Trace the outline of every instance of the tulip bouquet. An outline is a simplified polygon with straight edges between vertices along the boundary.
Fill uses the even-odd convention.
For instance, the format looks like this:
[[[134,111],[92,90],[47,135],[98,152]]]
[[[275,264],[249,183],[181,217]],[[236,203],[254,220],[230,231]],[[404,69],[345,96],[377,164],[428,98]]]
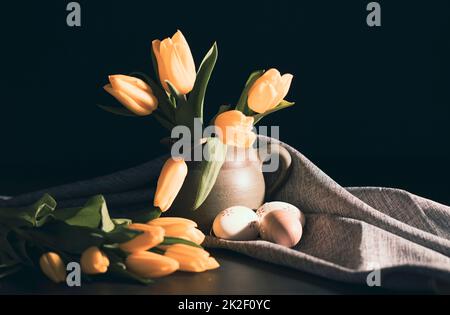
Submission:
[[[204,123],[203,111],[206,89],[218,57],[218,48],[216,42],[205,56],[197,71],[189,46],[181,31],[177,31],[172,38],[152,41],[152,57],[155,74],[154,80],[142,72],[129,75],[109,75],[109,83],[103,87],[124,106],[109,106],[99,105],[102,109],[116,114],[128,116],[146,116],[151,114],[160,124],[170,130],[176,126],[185,126],[194,131],[196,119],[204,128],[209,125]],[[210,121],[217,131],[217,137],[209,137],[202,143],[209,158],[202,162],[201,175],[198,180],[196,199],[193,205],[186,205],[194,210],[200,207],[214,185],[226,155],[228,145],[247,149],[254,144],[257,135],[252,131],[254,125],[265,116],[274,112],[294,105],[294,103],[284,100],[289,90],[293,77],[290,73],[282,75],[275,68],[267,71],[259,70],[251,73],[235,106],[227,105],[220,106],[218,112]],[[182,185],[187,172],[187,167],[183,159],[178,157],[175,162],[173,157],[165,164],[159,180],[153,205],[163,211],[169,209]]]
[[[39,266],[45,275],[55,282],[62,282],[72,275],[76,277],[76,265],[81,269],[81,276],[85,279],[110,276],[136,280],[147,284],[154,278],[164,276],[177,271],[200,272],[220,267],[218,263],[201,246],[205,236],[193,221],[184,218],[158,217],[169,209],[181,188],[188,171],[184,158],[171,156],[165,163],[160,174],[154,199],[154,208],[146,212],[145,216],[132,219],[115,219],[110,217],[104,198],[96,195],[82,208],[57,209],[57,202],[48,194],[29,207],[14,209],[0,209],[0,279],[27,267]],[[103,109],[116,114],[128,116],[146,116],[151,114],[162,126],[170,130],[177,126],[184,126],[193,131],[197,120],[204,129],[203,106],[208,83],[217,60],[218,49],[215,43],[204,58],[197,71],[188,43],[181,32],[177,31],[173,37],[152,42],[152,57],[156,78],[152,79],[143,73],[109,76],[109,83],[103,88],[119,101],[124,107],[99,105]],[[222,105],[210,123],[217,132],[216,136],[207,137],[199,144],[205,146],[209,158],[202,161],[195,202],[192,208],[197,209],[210,193],[224,161],[228,146],[247,148],[253,145],[257,135],[253,132],[253,126],[265,116],[295,104],[284,100],[293,78],[290,74],[281,75],[276,69],[255,71],[251,74],[236,105]]]
[[[160,211],[150,211],[135,218],[135,223],[130,219],[115,219],[110,217],[104,198],[100,196],[92,197],[84,207],[63,209],[57,208],[57,203],[51,196],[45,195],[33,205],[18,209],[0,209],[0,278],[7,276],[26,268],[39,266],[44,274],[55,282],[79,283],[92,280],[96,277],[111,277],[138,281],[145,284],[152,282],[152,278],[166,276],[178,270],[190,272],[200,272],[220,267],[218,263],[200,245],[206,236],[196,228],[196,223],[187,219],[171,217],[159,218]]]

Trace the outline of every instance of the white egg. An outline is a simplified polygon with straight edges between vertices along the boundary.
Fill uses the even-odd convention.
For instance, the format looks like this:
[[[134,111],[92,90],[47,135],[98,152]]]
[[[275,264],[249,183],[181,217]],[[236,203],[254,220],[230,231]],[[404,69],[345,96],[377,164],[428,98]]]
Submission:
[[[213,229],[214,235],[222,239],[243,241],[246,240],[252,240],[256,239],[259,233],[259,218],[252,209],[242,206],[234,206],[221,211],[215,218],[213,225]]]
[[[306,225],[305,224],[305,215],[298,208],[291,204],[285,202],[277,201],[271,201],[273,202],[268,202],[262,205],[256,212],[260,219],[260,222],[264,217],[264,216],[271,212],[275,210],[281,210],[286,211],[295,215],[300,221],[302,226]]]

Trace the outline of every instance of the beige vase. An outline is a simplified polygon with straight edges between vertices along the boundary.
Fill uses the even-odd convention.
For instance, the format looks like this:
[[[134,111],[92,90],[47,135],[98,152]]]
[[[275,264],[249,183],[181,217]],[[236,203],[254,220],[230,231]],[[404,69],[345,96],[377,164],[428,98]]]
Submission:
[[[256,209],[263,204],[266,196],[280,187],[289,171],[291,160],[289,152],[278,144],[271,144],[270,149],[267,155],[262,154],[253,148],[249,149],[238,149],[234,147],[229,147],[227,153],[227,157],[219,173],[217,180],[210,193],[202,205],[195,211],[191,210],[191,205],[193,204],[197,189],[196,179],[199,171],[201,162],[192,161],[188,162],[188,174],[183,185],[172,206],[166,213],[167,215],[184,217],[195,221],[203,232],[208,233],[217,214],[224,209],[233,206],[239,205],[248,207],[252,209]],[[278,154],[280,158],[279,168],[275,180],[267,190],[262,169],[263,162],[273,154]]]

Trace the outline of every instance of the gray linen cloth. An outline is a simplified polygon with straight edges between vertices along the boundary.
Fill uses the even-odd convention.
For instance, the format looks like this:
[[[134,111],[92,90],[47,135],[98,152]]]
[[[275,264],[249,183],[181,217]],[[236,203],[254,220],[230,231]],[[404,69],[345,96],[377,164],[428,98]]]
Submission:
[[[288,202],[300,208],[306,214],[306,223],[301,241],[296,247],[291,249],[260,240],[242,242],[221,240],[208,236],[204,245],[211,248],[224,248],[272,263],[289,267],[335,280],[366,285],[368,277],[378,285],[378,278],[382,287],[412,290],[425,290],[446,287],[450,282],[450,207],[434,202],[399,189],[368,187],[356,187],[344,188],[329,177],[298,151],[282,142],[293,158],[291,174],[285,184],[271,199]],[[25,205],[34,202],[46,192],[55,197],[63,207],[82,205],[90,195],[104,194],[110,208],[118,214],[148,206],[152,202],[154,187],[165,156],[139,166],[106,176],[43,190],[0,201],[0,207]],[[269,173],[267,179],[272,180]]]

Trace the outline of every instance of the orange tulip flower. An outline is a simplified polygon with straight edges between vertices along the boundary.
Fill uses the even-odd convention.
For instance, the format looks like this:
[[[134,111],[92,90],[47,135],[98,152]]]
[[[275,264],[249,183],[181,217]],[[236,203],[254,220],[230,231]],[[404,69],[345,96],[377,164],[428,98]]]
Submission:
[[[133,273],[139,276],[147,278],[155,278],[165,276],[170,274],[174,272],[179,268],[179,264],[176,260],[169,257],[146,251],[138,252],[129,255],[126,259],[126,267]]]
[[[154,206],[159,208],[163,213],[169,209],[181,188],[187,175],[188,170],[187,165],[182,158],[174,158],[170,157],[165,163],[162,169],[157,183],[157,187],[154,199]]]
[[[194,228],[197,227],[197,223],[194,221],[185,218],[177,217],[159,217],[152,220],[147,223],[148,224],[164,227],[176,224],[185,225],[186,227],[190,227]]]
[[[140,79],[134,77],[122,75],[110,75],[109,78],[110,84],[105,85],[104,89],[113,96],[128,109],[135,114],[139,116],[143,116],[151,114],[158,106],[158,101],[149,85]]]
[[[92,246],[87,249],[83,252],[80,260],[81,266],[81,270],[86,274],[92,275],[97,274],[105,273],[108,269],[110,262],[107,256],[96,246]]]
[[[66,281],[66,268],[64,263],[59,255],[53,252],[49,252],[44,254],[40,257],[39,263],[42,271],[49,279],[56,283],[60,283]]]
[[[288,74],[281,76],[279,71],[272,68],[266,72],[259,78],[256,81],[250,89],[248,96],[248,104],[249,108],[258,113],[263,113],[277,106],[284,98],[288,92],[294,75]]]
[[[167,80],[182,94],[187,94],[192,90],[196,79],[196,73],[195,64],[188,43],[179,29],[173,36],[172,38],[167,38],[162,41],[158,40],[152,41],[152,48],[157,61],[159,77],[162,85],[166,91],[169,91],[166,81]]]
[[[127,226],[127,228],[134,230],[143,232],[143,233],[126,242],[119,245],[120,248],[125,251],[131,253],[147,250],[154,247],[163,242],[164,238],[164,229],[160,227],[147,225],[147,224],[134,223]]]
[[[180,266],[179,268],[181,271],[196,272],[202,272],[204,271],[218,268],[220,266],[218,262],[212,257],[210,257],[209,253],[203,249],[183,244],[175,244],[169,246],[164,254],[165,256],[177,260]]]
[[[254,118],[245,116],[241,111],[235,110],[231,110],[220,114],[216,117],[215,121],[215,125],[218,130],[218,134],[221,139],[225,144],[232,145],[243,148],[247,148],[252,145],[256,138],[256,134],[252,131],[254,120]]]
[[[159,226],[163,228],[165,232],[165,236],[169,237],[173,237],[185,239],[195,243],[199,245],[204,242],[205,236],[201,231],[196,228],[197,224],[193,221],[184,218],[170,217],[162,217],[149,221],[147,224],[154,226]]]

